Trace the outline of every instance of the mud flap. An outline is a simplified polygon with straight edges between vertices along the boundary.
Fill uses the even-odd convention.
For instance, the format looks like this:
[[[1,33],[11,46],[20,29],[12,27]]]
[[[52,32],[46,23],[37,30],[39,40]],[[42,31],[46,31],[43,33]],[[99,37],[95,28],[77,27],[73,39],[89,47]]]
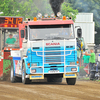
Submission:
[[[35,79],[44,79],[44,75],[42,74],[37,74],[35,75],[30,75],[30,80]]]
[[[76,78],[77,77],[77,73],[63,73],[63,78]]]

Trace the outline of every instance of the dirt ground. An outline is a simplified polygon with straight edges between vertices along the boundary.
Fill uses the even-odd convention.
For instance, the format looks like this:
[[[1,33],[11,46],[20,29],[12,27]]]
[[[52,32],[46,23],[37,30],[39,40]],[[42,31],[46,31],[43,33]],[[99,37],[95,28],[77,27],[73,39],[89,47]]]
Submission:
[[[7,81],[0,81],[0,100],[100,100],[100,83],[92,81],[78,81],[77,80],[76,85],[72,86],[66,84],[65,80],[63,80],[63,82],[59,84],[55,83],[39,82],[34,82],[30,84],[26,85],[25,85],[21,83],[11,83]]]

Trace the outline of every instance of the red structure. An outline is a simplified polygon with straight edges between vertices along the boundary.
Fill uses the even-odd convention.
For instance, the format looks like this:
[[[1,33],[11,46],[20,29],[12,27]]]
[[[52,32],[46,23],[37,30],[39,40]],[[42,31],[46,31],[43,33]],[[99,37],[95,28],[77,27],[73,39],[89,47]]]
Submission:
[[[3,59],[1,59],[0,62],[0,78],[3,74]]]
[[[21,17],[13,17],[1,16],[0,19],[0,39],[0,43],[2,43],[0,48],[1,52],[1,53],[0,57],[1,55],[0,62],[0,78],[3,74],[3,61],[4,59],[8,59],[10,55],[10,51],[12,50],[16,50],[20,49],[20,45],[19,43],[19,48],[15,47],[9,47],[5,45],[5,44],[7,37],[8,34],[13,34],[14,32],[17,33],[15,32],[19,33],[19,24],[22,24],[23,22],[23,18]],[[20,41],[19,37],[18,36],[18,41]],[[2,40],[4,37],[4,39],[2,42]],[[2,39],[1,37],[3,37]]]

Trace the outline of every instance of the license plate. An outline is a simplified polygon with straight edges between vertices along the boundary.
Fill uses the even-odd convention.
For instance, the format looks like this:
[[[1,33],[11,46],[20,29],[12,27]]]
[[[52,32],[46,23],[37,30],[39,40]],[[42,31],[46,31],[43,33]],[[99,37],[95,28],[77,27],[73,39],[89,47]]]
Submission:
[[[49,73],[58,73],[60,71],[58,70],[49,70]]]
[[[36,74],[38,75],[30,75],[30,79],[44,79],[44,75],[42,74],[43,75],[39,74],[41,75]]]

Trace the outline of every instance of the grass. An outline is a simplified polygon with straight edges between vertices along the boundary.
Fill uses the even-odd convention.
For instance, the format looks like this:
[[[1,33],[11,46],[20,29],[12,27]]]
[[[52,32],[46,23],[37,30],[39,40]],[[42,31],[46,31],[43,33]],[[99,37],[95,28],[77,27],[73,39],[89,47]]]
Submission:
[[[84,69],[84,66],[81,66],[80,69]]]
[[[97,80],[95,81],[100,82],[100,80]]]
[[[89,77],[85,77],[82,79],[86,80],[90,80]]]
[[[86,80],[86,81],[91,79],[88,78],[90,77],[82,77],[84,78],[80,78],[80,80]]]

